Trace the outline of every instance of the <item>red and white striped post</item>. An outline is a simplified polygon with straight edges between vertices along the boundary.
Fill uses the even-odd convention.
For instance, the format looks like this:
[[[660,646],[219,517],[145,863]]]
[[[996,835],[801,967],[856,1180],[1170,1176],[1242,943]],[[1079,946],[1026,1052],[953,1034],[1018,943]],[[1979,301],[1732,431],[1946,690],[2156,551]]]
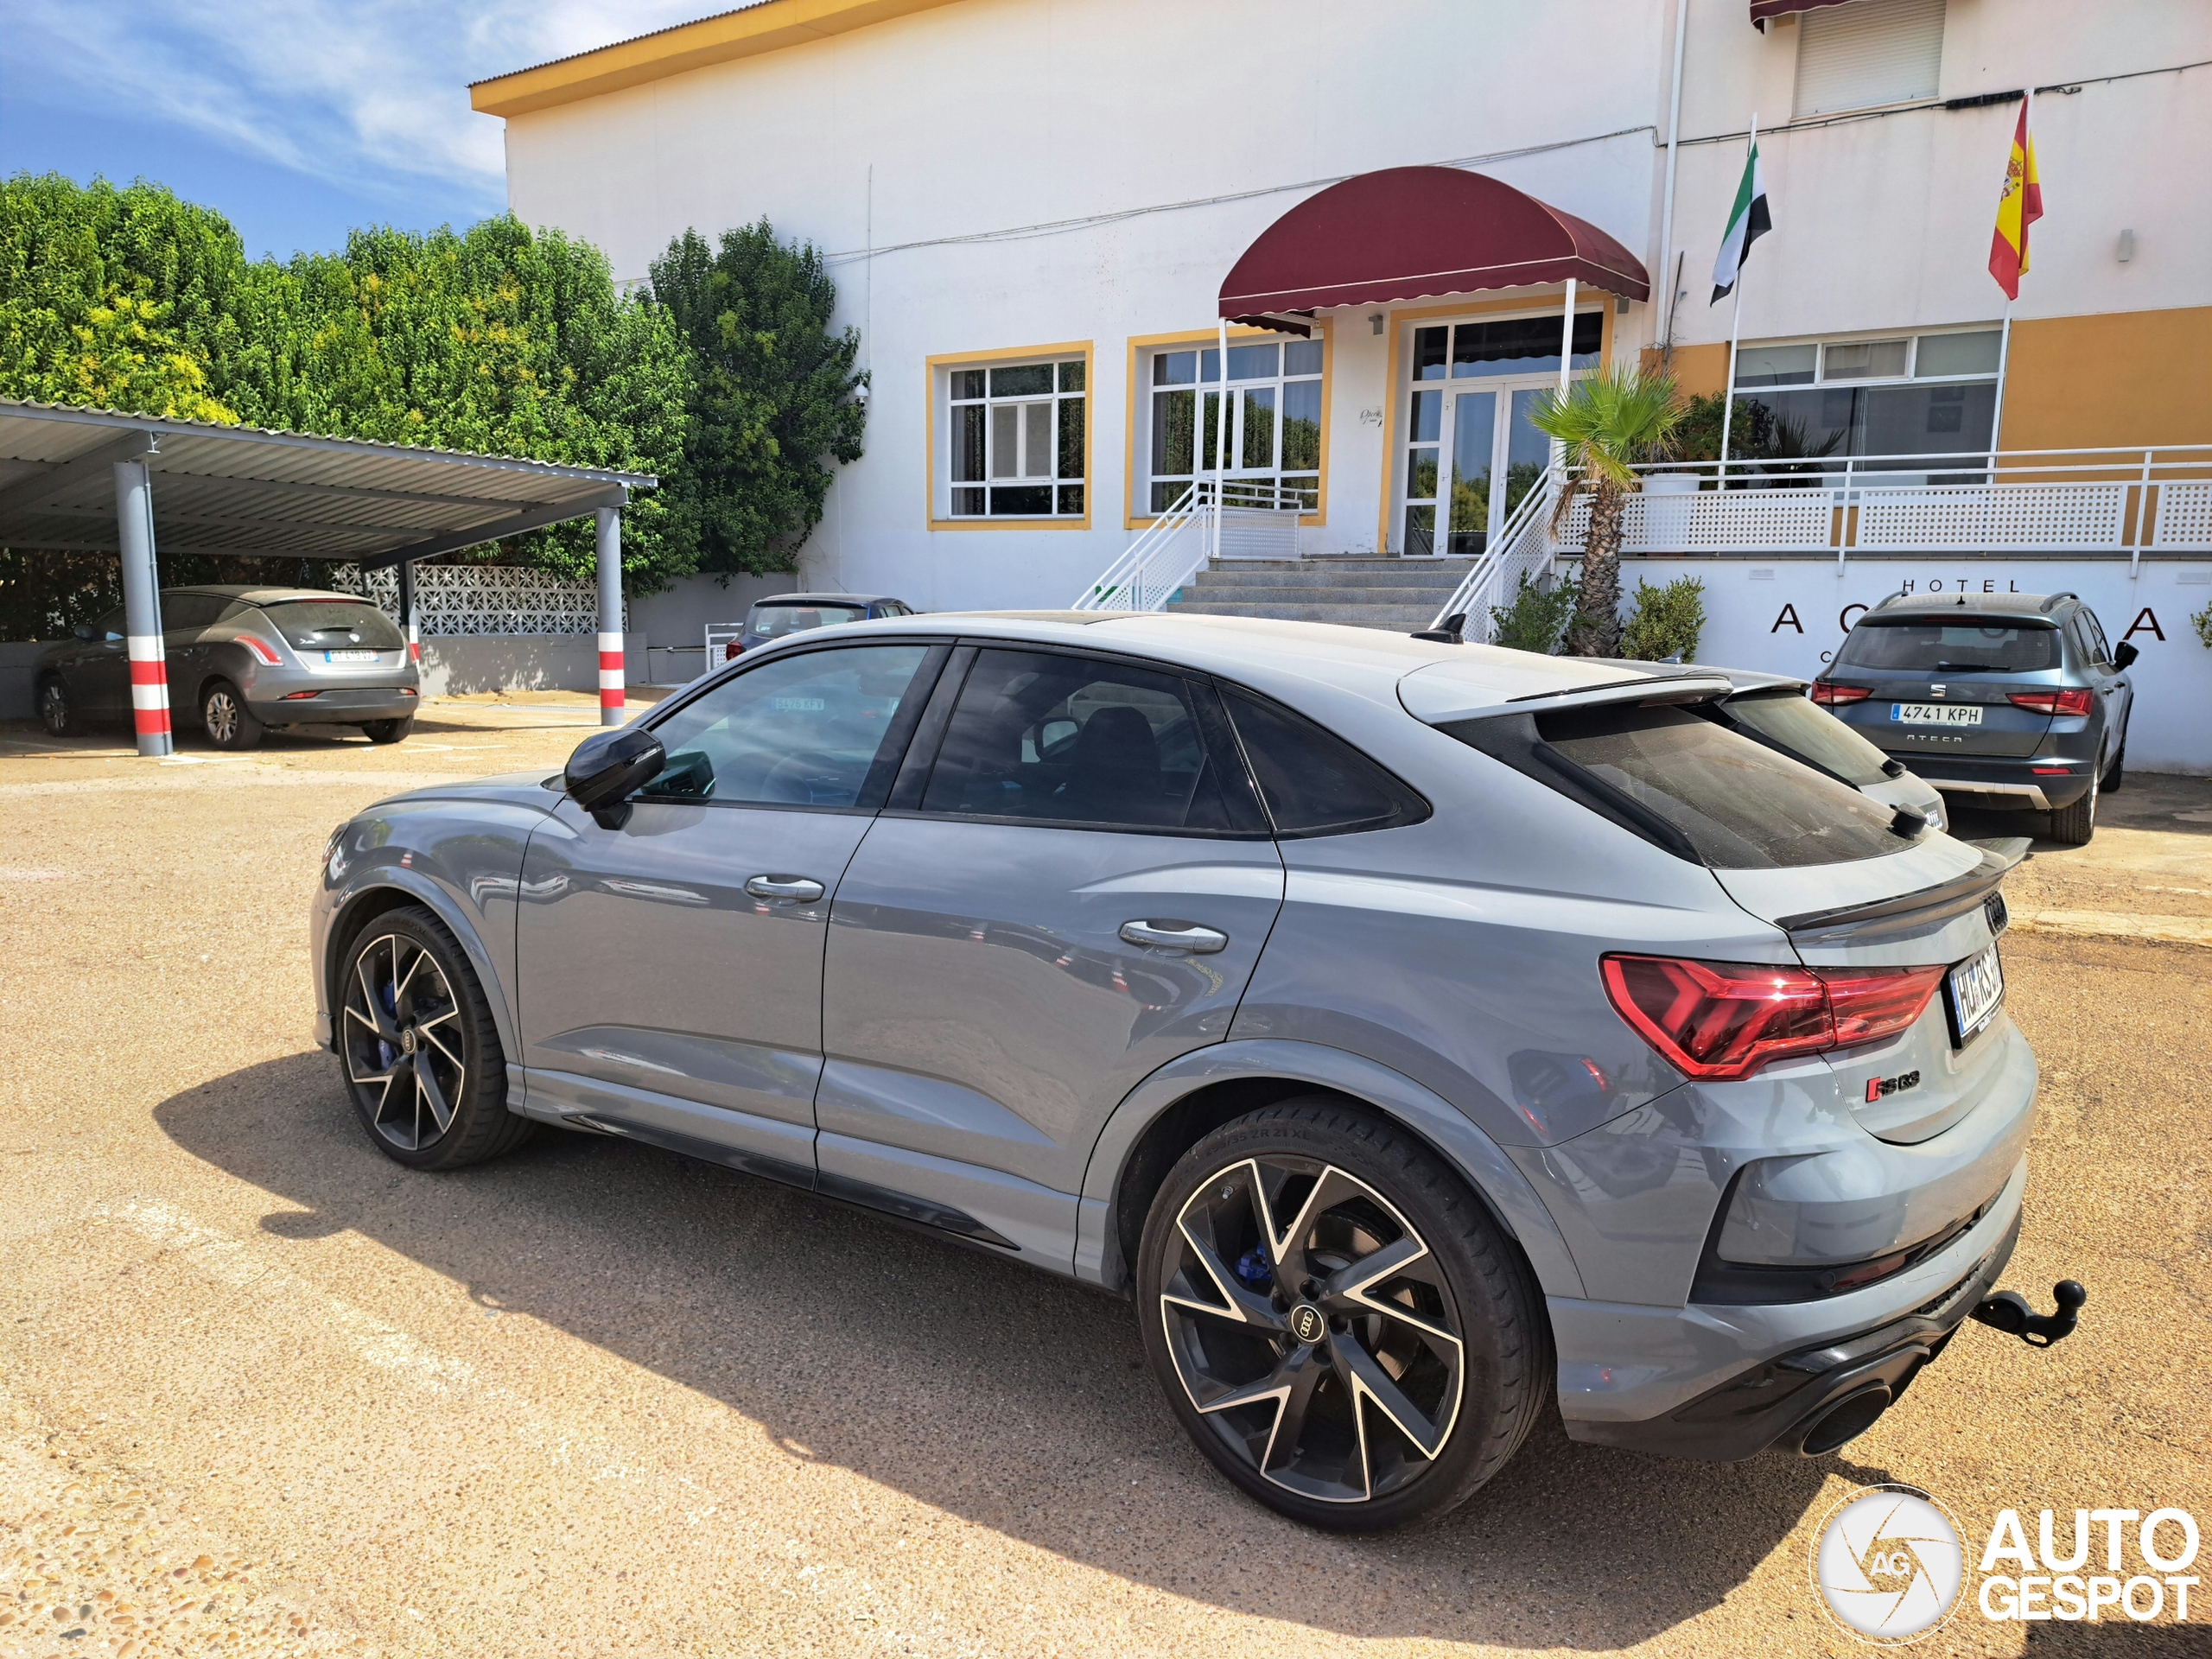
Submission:
[[[138,754],[162,758],[174,751],[156,566],[149,471],[143,460],[116,462],[114,468],[131,699]]]
[[[419,669],[421,652],[417,625],[414,568],[411,562],[402,561],[397,567],[398,606],[409,663]]]
[[[601,725],[620,726],[626,720],[626,697],[620,519],[619,508],[603,505],[596,510],[596,555],[599,595],[598,677]]]

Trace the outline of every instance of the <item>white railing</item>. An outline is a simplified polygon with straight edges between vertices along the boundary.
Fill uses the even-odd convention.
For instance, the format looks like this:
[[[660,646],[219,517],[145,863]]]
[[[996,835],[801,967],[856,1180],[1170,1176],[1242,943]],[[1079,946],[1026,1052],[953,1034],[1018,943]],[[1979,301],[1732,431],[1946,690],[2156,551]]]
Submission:
[[[1211,559],[1298,559],[1300,516],[1314,510],[1312,490],[1281,485],[1273,479],[1229,479],[1220,484],[1217,505],[1215,479],[1205,478],[1191,484],[1071,604],[1074,610],[1151,612],[1163,608]]]
[[[1846,556],[1853,552],[2069,553],[2139,558],[2145,552],[2212,552],[2212,445],[2133,449],[2058,449],[1764,461],[1652,464],[1638,467],[1646,486],[1625,503],[1623,552],[1662,554],[1749,552]],[[1587,500],[1574,506],[1552,543],[1555,555],[1579,552],[1587,534]]]
[[[509,566],[416,564],[414,582],[418,632],[423,638],[477,635],[578,635],[596,633],[599,624],[598,597],[594,584],[567,582],[542,570]],[[335,566],[327,578],[329,589],[369,598],[398,620],[398,582],[396,568],[384,567],[365,574],[354,564]]]
[[[1486,643],[1491,633],[1491,608],[1509,600],[1520,574],[1532,575],[1549,563],[1554,556],[1548,526],[1555,495],[1556,475],[1548,472],[1541,486],[1529,488],[1510,515],[1497,538],[1488,543],[1430,626],[1440,628],[1452,615],[1464,615],[1463,639]]]

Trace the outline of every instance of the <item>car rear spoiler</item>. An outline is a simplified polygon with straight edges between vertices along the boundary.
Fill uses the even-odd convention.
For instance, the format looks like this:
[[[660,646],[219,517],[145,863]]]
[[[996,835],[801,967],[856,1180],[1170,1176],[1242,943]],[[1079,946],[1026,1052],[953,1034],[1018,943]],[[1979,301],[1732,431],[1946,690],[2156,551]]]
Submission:
[[[1995,843],[2003,852],[1976,842],[1984,855],[1976,868],[1942,883],[1890,899],[1778,918],[1777,923],[1797,945],[1828,945],[1844,943],[1866,944],[1928,931],[1980,906],[1986,908],[1993,933],[2002,932],[2009,918],[2000,891],[2003,877],[2019,863],[2028,842],[2017,836]]]
[[[1413,716],[1432,726],[1507,715],[1535,715],[1607,704],[1667,705],[1707,701],[1728,696],[1735,688],[1726,674],[1703,669],[1675,673],[1639,674],[1617,680],[1507,696],[1495,687],[1418,672],[1407,675],[1399,683],[1400,702]]]

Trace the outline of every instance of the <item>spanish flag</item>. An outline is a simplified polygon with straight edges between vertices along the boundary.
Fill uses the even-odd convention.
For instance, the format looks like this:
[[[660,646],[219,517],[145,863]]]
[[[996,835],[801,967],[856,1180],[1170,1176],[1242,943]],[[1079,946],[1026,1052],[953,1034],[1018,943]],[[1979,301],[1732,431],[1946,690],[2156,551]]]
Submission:
[[[2010,300],[2017,300],[2020,276],[2030,268],[2028,227],[2043,216],[2044,209],[2033,143],[2029,128],[2029,106],[2024,100],[2012,142],[1999,201],[1988,264],[1989,271]]]

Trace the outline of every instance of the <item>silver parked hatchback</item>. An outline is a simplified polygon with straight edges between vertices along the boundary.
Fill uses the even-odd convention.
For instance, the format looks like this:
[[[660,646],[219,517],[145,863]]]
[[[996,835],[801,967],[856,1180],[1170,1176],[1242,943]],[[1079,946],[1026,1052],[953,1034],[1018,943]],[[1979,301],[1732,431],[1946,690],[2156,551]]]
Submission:
[[[296,588],[211,585],[162,590],[159,601],[169,694],[182,723],[196,719],[216,747],[251,749],[269,728],[299,724],[353,724],[378,743],[400,742],[408,735],[419,702],[420,676],[398,626],[372,601],[356,595]],[[34,671],[35,703],[49,734],[68,735],[90,721],[128,718],[132,707],[124,612],[119,608],[41,655]]]
[[[575,753],[563,777],[505,777],[416,791],[373,807],[333,834],[313,918],[320,1027],[375,1144],[407,1166],[449,1169],[515,1145],[533,1121],[635,1140],[800,1186],[1133,1298],[1152,1366],[1197,1446],[1253,1497],[1308,1523],[1371,1529],[1442,1510],[1483,1484],[1554,1402],[1574,1439],[1696,1459],[1738,1459],[1775,1445],[1824,1453],[1866,1427],[1987,1299],[2017,1238],[2037,1072],[2003,1006],[2001,863],[1696,710],[1734,690],[1716,671],[1649,671],[1307,623],[1058,613],[934,615],[814,631],[760,651]]]

